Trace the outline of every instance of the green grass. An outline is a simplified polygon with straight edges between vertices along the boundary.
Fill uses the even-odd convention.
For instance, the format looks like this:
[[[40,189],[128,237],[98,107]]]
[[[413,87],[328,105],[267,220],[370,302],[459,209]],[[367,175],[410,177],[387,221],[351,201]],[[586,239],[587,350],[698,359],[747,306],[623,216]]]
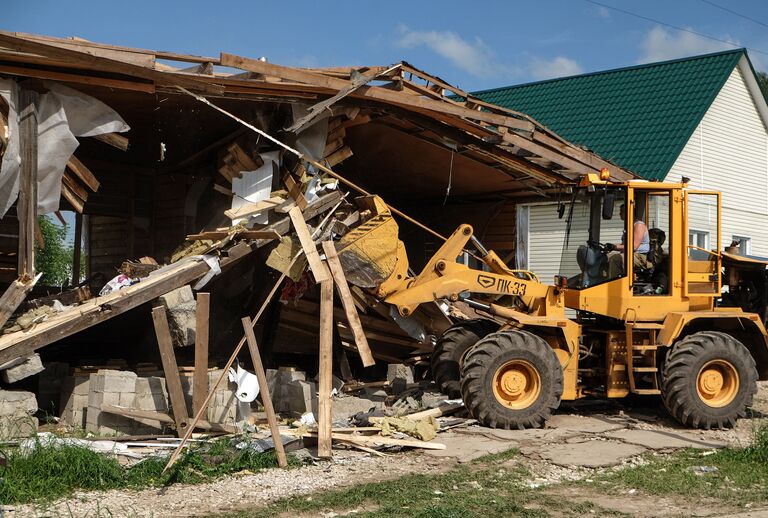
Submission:
[[[699,450],[683,450],[665,457],[648,457],[649,462],[643,465],[607,473],[597,478],[594,482],[599,485],[638,489],[654,495],[681,496],[694,499],[701,498],[711,498],[722,502],[738,505],[768,502],[768,424],[762,424],[755,429],[753,444],[743,448],[729,448],[718,450],[713,453]]]
[[[333,511],[342,514],[353,512],[352,516],[371,518],[461,518],[495,516],[543,517],[549,515],[548,511],[556,510],[560,516],[582,516],[593,511],[605,516],[604,510],[589,502],[582,502],[575,505],[526,486],[523,482],[530,473],[523,467],[511,461],[517,454],[517,449],[483,457],[471,465],[461,465],[439,474],[411,474],[392,480],[362,484],[332,491],[323,491],[311,495],[284,499],[256,512],[252,509],[223,515],[218,518],[240,518],[257,515],[261,517],[316,515]]]
[[[48,501],[69,495],[77,490],[102,490],[122,488],[139,488],[184,483],[192,484],[204,482],[220,476],[245,471],[256,472],[263,469],[278,466],[274,452],[257,453],[250,449],[240,450],[234,448],[227,439],[222,439],[187,450],[167,473],[161,473],[167,461],[167,456],[148,458],[128,468],[122,466],[113,458],[78,446],[39,446],[29,453],[25,454],[17,450],[2,452],[7,459],[7,465],[0,469],[0,504],[11,504]],[[296,465],[297,461],[291,459],[291,464]]]

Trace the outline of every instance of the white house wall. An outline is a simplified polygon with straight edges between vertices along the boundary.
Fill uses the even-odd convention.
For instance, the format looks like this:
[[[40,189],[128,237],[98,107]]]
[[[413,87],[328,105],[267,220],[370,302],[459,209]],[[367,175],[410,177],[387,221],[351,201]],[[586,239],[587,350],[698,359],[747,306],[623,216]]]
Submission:
[[[735,68],[686,145],[667,176],[667,181],[679,181],[684,176],[691,179],[690,187],[722,191],[722,245],[727,246],[733,236],[751,237],[751,253],[755,255],[768,256],[768,134],[748,88],[745,84],[742,65]],[[689,228],[693,230],[706,230],[708,210],[704,207],[692,206]],[[714,247],[714,235],[710,242]]]

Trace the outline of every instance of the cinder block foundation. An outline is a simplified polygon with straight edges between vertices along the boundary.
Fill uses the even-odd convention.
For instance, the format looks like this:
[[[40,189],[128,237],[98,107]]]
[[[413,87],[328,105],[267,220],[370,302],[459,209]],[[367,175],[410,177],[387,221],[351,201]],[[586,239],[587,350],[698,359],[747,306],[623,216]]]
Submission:
[[[37,401],[34,393],[23,391],[12,391],[0,390],[0,440],[4,440],[14,438],[27,437],[37,432],[38,421],[33,415],[37,410]]]

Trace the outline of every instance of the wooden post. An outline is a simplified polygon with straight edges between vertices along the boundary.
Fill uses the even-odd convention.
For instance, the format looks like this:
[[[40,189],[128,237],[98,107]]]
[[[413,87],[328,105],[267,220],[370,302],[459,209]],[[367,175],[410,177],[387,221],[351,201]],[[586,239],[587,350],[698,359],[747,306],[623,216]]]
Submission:
[[[152,316],[166,380],[166,384],[171,403],[178,436],[181,437],[186,432],[188,425],[188,418],[185,399],[181,384],[179,372],[167,319],[165,307],[159,306],[152,309]]]
[[[327,264],[331,275],[336,284],[339,296],[358,349],[359,354],[365,367],[374,365],[375,361],[372,354],[355,306],[351,293],[333,242],[329,241],[323,241],[322,246],[327,260]]]
[[[318,376],[319,380],[318,395],[318,458],[332,458],[332,400],[331,396],[332,384],[332,359],[333,337],[333,311],[334,307],[333,294],[333,280],[328,280],[320,284],[321,293],[320,298],[320,333],[319,356],[319,369]]]
[[[210,297],[210,293],[197,293],[197,300],[195,342],[195,359],[193,383],[193,415],[197,415],[208,392],[208,355],[209,333],[209,319]]]
[[[83,215],[80,213],[76,213],[75,218],[74,241],[72,272],[71,283],[73,286],[77,286],[80,282],[81,264],[82,236],[83,222]]]
[[[321,283],[329,279],[327,267],[325,268],[320,258],[315,244],[310,233],[301,210],[297,205],[289,210],[289,215],[308,262],[315,281]]]
[[[37,92],[23,88],[19,88],[19,131],[20,161],[20,172],[19,195],[17,209],[19,224],[19,243],[18,274],[20,279],[34,277],[34,236],[37,211],[38,126],[36,102],[38,98]]]
[[[261,359],[253,329],[253,325],[249,317],[243,317],[242,323],[253,363],[255,374],[258,380],[262,400],[269,424],[277,456],[279,467],[287,467],[287,461],[279,430],[276,416],[270,395],[265,372]]]

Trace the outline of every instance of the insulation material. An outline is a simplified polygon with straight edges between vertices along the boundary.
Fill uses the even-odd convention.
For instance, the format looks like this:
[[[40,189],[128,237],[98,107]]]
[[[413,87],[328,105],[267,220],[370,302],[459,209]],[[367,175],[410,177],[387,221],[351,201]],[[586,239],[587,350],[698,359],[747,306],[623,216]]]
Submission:
[[[278,174],[279,159],[280,151],[272,151],[260,155],[264,163],[261,167],[254,171],[246,171],[242,173],[240,178],[237,177],[233,178],[232,185],[233,196],[231,209],[237,209],[246,204],[268,199],[271,195],[273,175]],[[268,224],[268,215],[265,213],[253,217],[254,222],[261,224]],[[241,220],[233,220],[233,224],[237,224]]]
[[[38,193],[37,214],[45,214],[58,210],[61,193],[61,179],[67,162],[79,144],[75,137],[92,136],[107,133],[129,131],[129,127],[119,115],[104,103],[70,88],[46,80],[43,85],[50,91],[38,97]],[[0,93],[9,105],[9,142],[0,169],[0,217],[4,215],[13,204],[18,196],[20,163],[18,135],[17,84],[10,80],[0,80]]]

